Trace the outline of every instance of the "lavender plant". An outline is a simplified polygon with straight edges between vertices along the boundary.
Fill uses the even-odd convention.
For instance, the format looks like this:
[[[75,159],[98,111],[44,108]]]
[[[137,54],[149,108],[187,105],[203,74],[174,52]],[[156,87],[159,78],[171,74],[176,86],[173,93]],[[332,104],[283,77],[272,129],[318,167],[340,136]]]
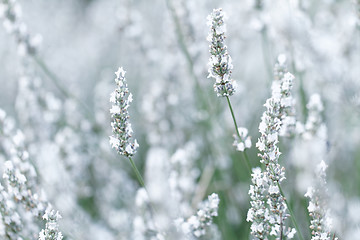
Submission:
[[[239,129],[236,120],[232,106],[229,98],[235,91],[235,81],[231,77],[231,72],[233,68],[232,61],[230,55],[228,54],[227,47],[224,42],[225,38],[226,26],[224,21],[225,15],[220,7],[219,9],[214,9],[211,15],[208,16],[208,24],[210,27],[210,31],[207,39],[210,43],[209,47],[211,56],[209,60],[209,73],[208,78],[215,78],[214,90],[217,94],[218,97],[226,97],[228,104],[233,120],[237,137],[236,135],[235,141],[236,143],[234,144],[239,151],[243,152],[244,159],[247,167],[250,173],[250,163],[247,154],[244,152],[245,148],[251,148],[251,140],[242,135],[248,135],[243,133],[247,132],[247,128],[241,135],[240,133],[244,128]]]
[[[208,24],[211,28],[211,31],[209,33],[208,40],[210,43],[210,54],[212,55],[209,60],[209,73],[208,78],[215,78],[214,90],[217,94],[217,96],[227,97],[232,95],[235,91],[235,81],[231,77],[231,72],[233,68],[231,56],[228,54],[227,47],[224,42],[225,38],[226,26],[224,20],[225,15],[221,9],[214,9],[211,15],[208,16]]]
[[[133,131],[129,119],[130,117],[128,111],[129,103],[133,101],[132,95],[129,91],[127,87],[127,83],[125,77],[125,72],[122,67],[117,70],[116,75],[115,83],[117,84],[117,88],[115,90],[111,95],[110,102],[114,103],[113,104],[110,110],[112,121],[111,125],[113,130],[114,135],[110,136],[110,142],[111,146],[117,150],[118,154],[122,155],[128,158],[141,186],[145,188],[145,184],[143,179],[139,171],[136,166],[131,157],[135,154],[137,149],[139,146],[136,139],[132,142],[131,141]]]
[[[117,150],[118,154],[122,155],[126,157],[132,157],[136,152],[136,150],[139,146],[135,138],[134,142],[130,142],[133,132],[129,119],[130,117],[128,111],[129,103],[131,103],[133,99],[131,94],[128,89],[127,84],[125,77],[125,71],[120,67],[116,73],[116,77],[115,82],[117,86],[116,90],[111,94],[110,102],[114,104],[110,110],[111,115],[113,120],[111,124],[113,132],[116,135],[110,136],[110,142],[111,146]]]
[[[205,227],[212,225],[212,219],[214,216],[218,216],[218,212],[219,198],[217,194],[213,193],[213,194],[209,195],[207,201],[202,202],[200,207],[195,215],[190,216],[189,218],[185,220],[181,218],[177,219],[176,223],[181,230],[185,234],[189,236],[194,236],[198,238],[205,235],[206,231]]]
[[[283,119],[286,118],[286,109],[291,103],[290,91],[292,87],[294,76],[289,73],[281,73],[275,75],[282,75],[280,80],[274,80],[272,87],[272,97],[268,99],[265,104],[266,110],[261,117],[261,121],[259,128],[261,135],[256,145],[261,153],[259,155],[261,158],[260,162],[264,165],[265,171],[263,172],[259,169],[255,170],[252,175],[252,184],[249,193],[251,200],[251,207],[248,212],[247,221],[252,222],[251,230],[253,236],[257,239],[265,239],[272,235],[281,238],[285,237],[289,239],[293,238],[296,231],[293,229],[285,230],[285,222],[288,216],[288,208],[285,197],[281,189],[281,183],[285,178],[285,168],[279,164],[279,158],[281,153],[277,145],[279,141],[278,139],[280,131],[283,126]]]
[[[309,203],[308,210],[310,218],[311,218],[310,223],[310,228],[312,237],[311,240],[324,239],[324,240],[337,239],[334,235],[331,234],[331,219],[329,215],[329,211],[326,205],[327,192],[326,181],[326,170],[327,166],[325,162],[321,160],[320,165],[316,166],[316,170],[315,173],[317,177],[315,187],[309,187],[305,195],[305,197],[309,198]]]
[[[2,221],[5,225],[4,237],[10,240],[15,239],[23,239],[35,234],[37,223],[33,220],[29,220],[29,216],[36,219],[42,219],[49,221],[48,216],[48,210],[44,210],[50,207],[50,203],[42,196],[40,188],[38,184],[36,171],[29,159],[29,154],[24,148],[24,137],[21,131],[17,130],[15,136],[11,120],[6,119],[5,111],[0,109],[0,126],[3,139],[9,145],[4,145],[11,149],[10,152],[11,159],[4,163],[4,169],[3,178],[5,189],[0,183],[1,189],[1,209]],[[57,226],[58,216],[56,219],[50,219],[51,223],[46,223],[47,229],[39,232],[39,239],[51,239],[62,240],[62,235]],[[23,209],[17,206],[19,204],[23,205]]]

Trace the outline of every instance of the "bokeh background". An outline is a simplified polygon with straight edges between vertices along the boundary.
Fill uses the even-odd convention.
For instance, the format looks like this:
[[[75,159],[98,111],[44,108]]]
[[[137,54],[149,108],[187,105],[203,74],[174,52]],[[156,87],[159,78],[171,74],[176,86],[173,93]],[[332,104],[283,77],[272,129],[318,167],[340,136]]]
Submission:
[[[308,117],[307,103],[312,94],[319,93],[325,107],[321,115],[327,130],[320,140],[304,140],[296,136],[280,141],[281,164],[287,168],[284,189],[306,239],[310,239],[309,220],[307,209],[308,200],[303,196],[311,182],[312,170],[321,159],[327,161],[328,207],[332,210],[334,232],[342,239],[356,239],[360,232],[360,17],[360,1],[332,0],[312,1],[308,0],[274,1],[262,0],[225,1],[201,0],[194,1],[178,0],[104,0],[50,1],[40,0],[18,1],[22,11],[16,10],[23,31],[30,40],[31,50],[26,48],[2,16],[0,34],[0,106],[23,132],[26,146],[38,174],[38,186],[61,214],[60,228],[66,239],[152,239],[152,227],[147,224],[148,210],[142,203],[139,186],[126,158],[118,157],[107,141],[111,133],[109,95],[115,89],[114,73],[120,65],[124,67],[129,88],[135,98],[130,109],[132,126],[140,147],[134,159],[144,177],[151,199],[157,210],[157,220],[164,229],[173,229],[172,221],[180,217],[186,218],[195,213],[199,203],[214,191],[220,198],[219,215],[201,239],[249,239],[250,225],[245,219],[249,205],[248,189],[251,182],[241,155],[232,145],[235,131],[226,99],[217,97],[213,90],[213,79],[207,78],[208,46],[207,37],[209,30],[206,19],[213,9],[221,7],[227,15],[227,45],[234,64],[233,77],[237,84],[237,90],[231,99],[238,125],[248,128],[254,146],[247,151],[253,168],[260,165],[255,144],[259,135],[258,128],[266,99],[270,97],[274,66],[279,54],[286,55],[288,70],[296,76],[293,94],[297,104],[297,121],[305,123]],[[23,230],[32,240],[42,224],[34,222],[34,228]],[[7,160],[7,150],[2,148],[0,162]]]

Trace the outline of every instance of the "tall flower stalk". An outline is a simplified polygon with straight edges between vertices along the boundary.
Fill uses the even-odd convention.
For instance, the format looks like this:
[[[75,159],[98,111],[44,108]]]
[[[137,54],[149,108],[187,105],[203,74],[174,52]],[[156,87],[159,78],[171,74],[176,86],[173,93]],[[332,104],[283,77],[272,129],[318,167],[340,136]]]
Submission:
[[[236,89],[236,83],[231,77],[232,70],[233,68],[231,56],[229,54],[225,42],[225,38],[226,26],[224,21],[225,15],[221,8],[217,9],[214,9],[212,13],[208,16],[208,24],[210,27],[210,31],[207,39],[210,43],[209,47],[210,49],[209,51],[211,55],[209,61],[208,78],[213,77],[215,80],[213,87],[218,97],[226,97],[229,109],[231,113],[235,128],[237,137],[235,140],[237,141],[236,146],[241,145],[243,142],[244,148],[241,147],[244,159],[249,172],[250,173],[251,166],[247,155],[245,151],[246,146],[250,147],[252,144],[246,143],[246,139],[241,136],[236,120],[234,112],[229,97],[235,93]]]
[[[219,9],[214,9],[211,15],[208,16],[208,23],[211,27],[211,29],[207,40],[211,43],[210,48],[210,52],[211,56],[209,60],[209,73],[208,77],[212,77],[216,80],[213,87],[218,96],[227,97],[231,96],[235,91],[235,81],[231,77],[231,72],[233,68],[232,61],[231,57],[228,52],[224,41],[226,37],[225,38],[226,26],[224,20],[225,15],[221,8]]]
[[[272,85],[272,96],[266,101],[265,105],[266,109],[261,118],[261,122],[259,128],[261,135],[256,145],[261,153],[259,155],[261,158],[260,162],[264,165],[264,172],[259,168],[254,170],[252,177],[253,186],[251,184],[249,193],[251,200],[251,207],[248,212],[247,221],[252,222],[251,229],[251,234],[257,239],[266,239],[271,235],[277,237],[291,239],[296,232],[295,229],[284,229],[285,222],[289,215],[288,210],[301,239],[303,238],[300,233],[295,219],[289,207],[280,185],[285,178],[285,168],[279,164],[279,158],[281,153],[277,145],[279,141],[278,138],[283,125],[283,121],[287,108],[292,101],[289,100],[291,90],[294,77],[291,73],[286,73],[280,75],[280,80],[275,80]]]
[[[111,124],[113,133],[114,135],[110,136],[110,143],[113,149],[114,147],[119,154],[128,158],[133,169],[141,186],[145,188],[145,185],[142,177],[140,173],[132,159],[132,157],[136,152],[139,145],[136,139],[132,141],[132,136],[133,132],[130,121],[129,122],[130,116],[128,110],[129,106],[133,99],[131,94],[127,86],[127,82],[125,76],[125,72],[121,66],[116,73],[115,71],[116,76],[115,81],[117,87],[113,93],[111,93],[110,102],[113,104],[110,110],[112,120]]]
[[[331,212],[328,206],[327,202],[329,199],[326,177],[326,170],[328,166],[322,159],[313,170],[313,183],[309,186],[305,195],[309,200],[308,210],[310,219],[311,240],[331,240],[338,239],[332,233],[332,223]],[[315,162],[321,159],[325,158],[326,152],[325,152],[327,141],[327,128],[322,118],[322,113],[324,109],[323,103],[319,94],[312,94],[306,106],[308,111],[308,117],[304,127],[304,131],[302,134],[303,138],[308,141],[314,140],[319,144],[318,149],[323,149],[319,151],[320,155],[311,160]],[[324,146],[320,146],[321,143]]]
[[[324,240],[339,239],[334,237],[331,233],[331,219],[329,215],[329,211],[326,203],[327,197],[326,174],[326,170],[327,166],[325,162],[321,161],[318,165],[315,172],[317,176],[314,186],[309,187],[305,195],[309,200],[308,210],[310,218],[310,228],[312,237],[311,240]]]

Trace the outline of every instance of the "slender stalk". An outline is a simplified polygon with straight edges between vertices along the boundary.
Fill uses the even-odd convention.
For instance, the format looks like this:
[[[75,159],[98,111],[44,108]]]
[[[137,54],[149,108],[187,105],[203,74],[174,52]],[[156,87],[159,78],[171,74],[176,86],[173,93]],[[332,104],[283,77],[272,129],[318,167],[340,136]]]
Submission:
[[[201,176],[195,192],[195,195],[192,200],[191,204],[194,210],[196,208],[198,204],[204,197],[206,193],[208,187],[214,174],[215,170],[215,168],[211,165],[206,165],[202,175]]]
[[[82,101],[73,94],[66,89],[61,83],[61,81],[48,67],[45,63],[45,62],[41,60],[38,56],[34,55],[31,55],[34,60],[43,71],[52,81],[56,87],[61,93],[63,95],[68,98],[71,98],[78,102],[85,110],[88,117],[95,121],[94,117],[91,110],[90,110],[89,106]]]
[[[238,130],[238,127],[234,113],[230,100],[230,99],[227,95],[226,97],[228,104],[232,117],[236,131],[236,133],[240,140],[243,141]],[[247,155],[246,150],[245,150],[241,153],[243,153],[243,157],[247,168],[250,175],[251,175],[251,165],[249,159]]]
[[[271,84],[272,80],[273,72],[272,65],[272,59],[273,59],[271,55],[269,43],[267,32],[267,29],[265,28],[261,30],[261,37],[262,49],[264,57],[263,56],[265,66],[269,79],[268,83]]]
[[[147,191],[147,189],[146,189],[144,181],[139,171],[131,157],[128,157],[129,160],[133,170],[134,171],[139,182],[142,187]]]
[[[291,219],[293,223],[298,234],[297,235],[300,240],[304,240],[304,239],[300,230],[297,222],[293,212],[285,196],[279,183],[277,181],[277,185],[279,189],[281,194],[284,198],[285,204],[286,204],[290,214]]]
[[[307,117],[307,110],[306,106],[307,100],[306,94],[303,83],[303,79],[302,74],[297,71],[296,66],[294,49],[293,40],[293,34],[290,34],[289,43],[291,59],[291,67],[294,74],[294,75],[298,77],[299,81],[299,92],[302,106],[301,107],[303,115],[303,116],[304,121]],[[292,13],[292,8],[290,3],[288,3],[289,12],[290,14],[289,16],[293,16]],[[292,18],[290,17],[290,25],[293,26],[292,22]]]
[[[144,188],[148,196],[149,200],[148,207],[150,211],[151,217],[155,225],[156,225],[155,218],[156,210],[152,203],[150,199],[150,196],[148,191],[146,187],[143,179],[139,171],[131,157],[128,157],[129,160],[133,170],[135,172],[137,179],[141,186],[142,187]]]
[[[213,110],[209,100],[206,96],[200,84],[199,78],[198,78],[194,68],[194,62],[186,43],[184,33],[183,33],[180,21],[172,4],[171,0],[166,0],[166,5],[172,17],[175,26],[177,39],[179,44],[180,49],[184,56],[188,64],[188,68],[189,72],[193,79],[195,84],[195,88],[199,96],[201,101],[199,107],[202,108],[208,107],[211,113]]]

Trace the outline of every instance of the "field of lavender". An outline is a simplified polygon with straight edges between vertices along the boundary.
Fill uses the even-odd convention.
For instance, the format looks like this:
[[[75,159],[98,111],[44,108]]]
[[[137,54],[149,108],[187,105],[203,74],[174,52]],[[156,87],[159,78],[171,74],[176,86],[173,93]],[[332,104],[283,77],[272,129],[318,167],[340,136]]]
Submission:
[[[0,240],[100,240],[226,239],[270,239],[328,240],[360,238],[360,0],[334,0],[241,0],[199,0],[195,1],[179,0],[77,0],[50,1],[42,0],[0,0],[0,177]]]

